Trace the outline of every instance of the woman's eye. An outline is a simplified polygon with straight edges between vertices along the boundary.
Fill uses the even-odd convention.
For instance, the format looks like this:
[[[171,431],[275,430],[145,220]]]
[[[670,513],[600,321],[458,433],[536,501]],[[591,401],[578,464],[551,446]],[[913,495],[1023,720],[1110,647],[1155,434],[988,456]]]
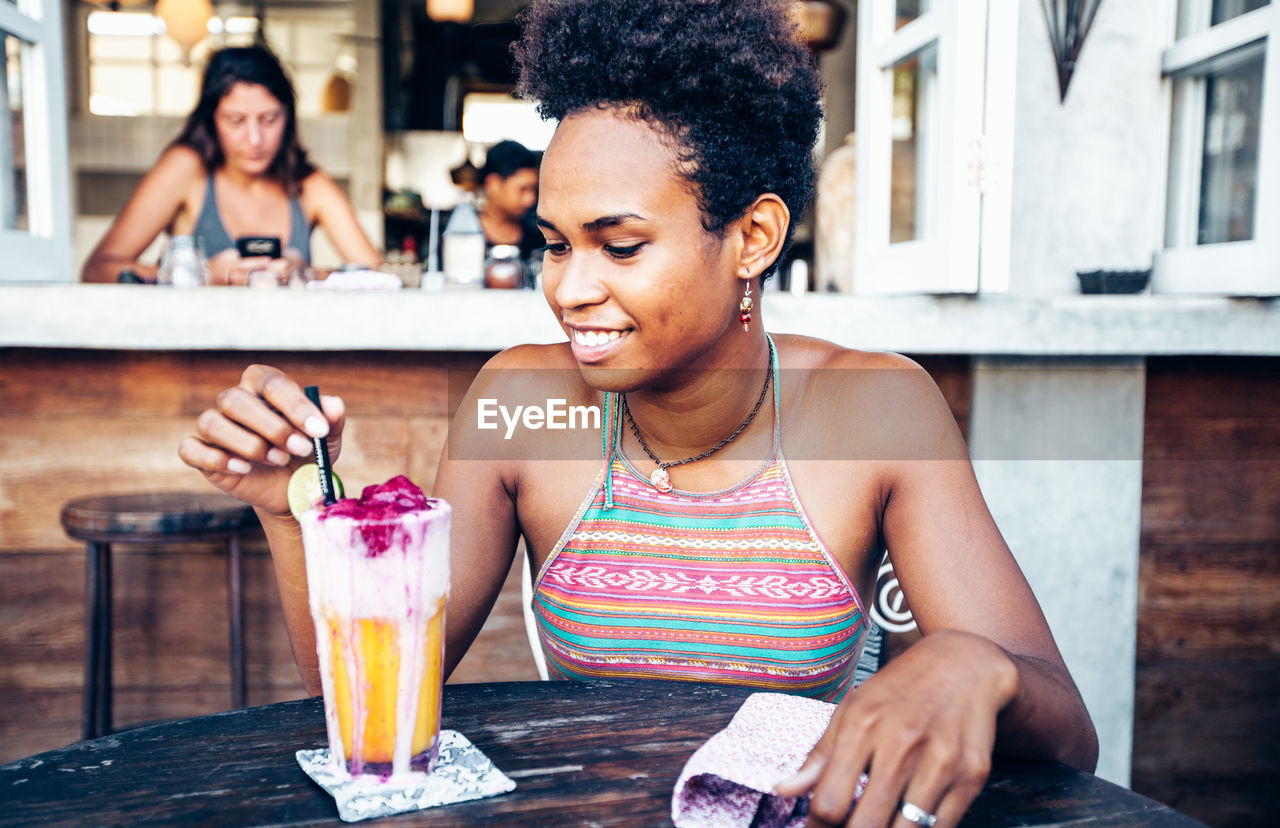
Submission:
[[[567,243],[561,242],[554,242],[548,241],[545,246],[545,253],[555,257],[559,257],[567,254],[569,247]]]
[[[643,245],[643,243],[628,246],[612,245],[605,245],[604,250],[612,257],[618,259],[624,259],[629,258],[637,254]]]

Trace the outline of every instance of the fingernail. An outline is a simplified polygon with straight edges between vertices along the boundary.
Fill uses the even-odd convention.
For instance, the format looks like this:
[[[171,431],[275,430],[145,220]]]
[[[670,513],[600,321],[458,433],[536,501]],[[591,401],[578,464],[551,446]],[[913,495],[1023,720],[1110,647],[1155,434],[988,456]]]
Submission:
[[[304,423],[304,428],[307,433],[316,438],[322,438],[327,436],[329,432],[329,423],[320,416],[311,416],[306,419]]]
[[[246,474],[250,472],[252,468],[251,464],[247,461],[241,458],[229,458],[226,464],[227,471],[239,474]]]
[[[286,442],[287,447],[292,454],[299,456],[309,456],[313,451],[313,447],[312,443],[303,437],[297,434],[290,434]]]
[[[278,466],[286,466],[290,461],[290,457],[285,451],[275,447],[271,447],[266,454],[266,459],[271,463]]]

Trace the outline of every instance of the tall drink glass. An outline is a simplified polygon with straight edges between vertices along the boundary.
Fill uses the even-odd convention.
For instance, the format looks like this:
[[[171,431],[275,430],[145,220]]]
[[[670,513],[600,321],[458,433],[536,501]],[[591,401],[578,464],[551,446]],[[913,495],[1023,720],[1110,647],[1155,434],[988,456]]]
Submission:
[[[443,671],[445,605],[449,587],[449,534],[451,510],[446,501],[428,498],[402,475],[381,485],[367,487],[360,499],[343,499],[328,507],[316,506],[301,516],[311,614],[315,624],[331,762],[344,761],[350,774],[397,775],[412,771],[430,772],[437,757]]]

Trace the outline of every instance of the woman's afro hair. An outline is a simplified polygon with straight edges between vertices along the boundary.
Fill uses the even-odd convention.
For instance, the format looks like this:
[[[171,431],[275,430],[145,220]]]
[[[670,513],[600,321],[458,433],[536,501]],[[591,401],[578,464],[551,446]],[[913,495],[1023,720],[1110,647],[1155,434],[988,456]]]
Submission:
[[[692,185],[709,232],[720,233],[763,193],[776,193],[793,214],[787,240],[812,198],[814,185],[813,150],[822,116],[821,82],[811,54],[799,40],[788,12],[789,0],[534,0],[523,15],[523,37],[514,50],[521,72],[520,93],[536,101],[543,117],[558,119],[590,108],[625,110],[672,138],[681,172]]]

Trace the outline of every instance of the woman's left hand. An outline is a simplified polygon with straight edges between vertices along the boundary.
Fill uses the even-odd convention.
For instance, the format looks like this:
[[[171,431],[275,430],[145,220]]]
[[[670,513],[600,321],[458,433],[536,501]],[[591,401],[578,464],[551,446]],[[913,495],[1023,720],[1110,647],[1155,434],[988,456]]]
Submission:
[[[1019,679],[1016,663],[1004,650],[983,637],[946,629],[925,636],[847,696],[837,708],[828,727],[800,770],[776,786],[775,793],[789,798],[811,794],[808,826],[847,825],[856,828],[913,828],[917,825],[951,828],[956,825],[987,780],[996,736],[996,717],[1015,695]],[[854,808],[854,790],[863,771],[868,775],[867,787]],[[906,802],[922,811],[914,822],[903,815]],[[935,824],[926,819],[929,814],[936,815]]]

